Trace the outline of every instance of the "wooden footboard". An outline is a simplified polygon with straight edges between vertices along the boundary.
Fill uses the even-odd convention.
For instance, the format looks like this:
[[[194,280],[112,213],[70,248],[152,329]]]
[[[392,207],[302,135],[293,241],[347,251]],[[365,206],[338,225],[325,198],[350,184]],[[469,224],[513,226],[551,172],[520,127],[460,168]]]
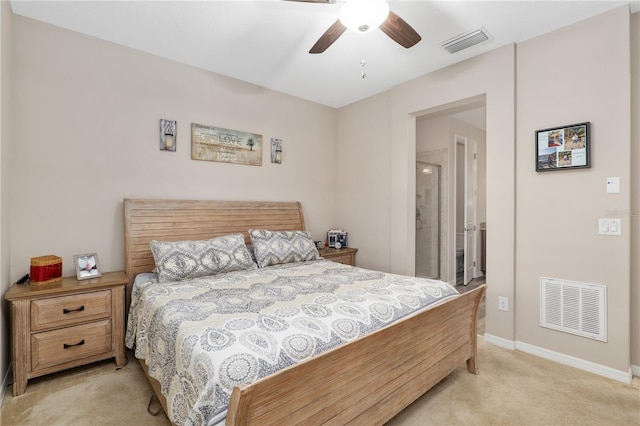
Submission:
[[[447,302],[319,356],[281,371],[249,385],[236,387],[232,393],[226,421],[226,425],[279,425],[362,424],[369,425],[382,424],[390,419],[443,379],[464,362],[471,373],[478,374],[477,361],[477,317],[478,307],[487,287],[483,285]],[[160,392],[160,383],[150,376],[144,360],[139,361],[166,413],[167,401]]]
[[[227,425],[293,425],[348,424],[383,424],[444,378],[465,361],[470,372],[477,374],[477,333],[476,329],[478,305],[487,287],[482,286],[435,307],[323,354],[247,385],[235,388],[232,394],[226,421]]]

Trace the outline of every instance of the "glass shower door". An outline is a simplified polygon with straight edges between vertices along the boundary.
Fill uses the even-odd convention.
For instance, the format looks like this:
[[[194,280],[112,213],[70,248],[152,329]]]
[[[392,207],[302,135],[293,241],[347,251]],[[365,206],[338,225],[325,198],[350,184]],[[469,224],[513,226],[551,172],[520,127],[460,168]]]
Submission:
[[[419,277],[438,279],[440,275],[440,165],[417,161],[416,166],[416,245],[415,274]]]

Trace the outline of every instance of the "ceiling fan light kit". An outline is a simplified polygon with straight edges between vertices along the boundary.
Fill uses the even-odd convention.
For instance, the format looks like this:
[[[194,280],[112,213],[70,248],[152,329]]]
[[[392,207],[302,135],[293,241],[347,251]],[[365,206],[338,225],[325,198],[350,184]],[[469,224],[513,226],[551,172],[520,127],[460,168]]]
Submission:
[[[322,35],[310,50],[310,54],[318,54],[323,52],[336,41],[348,28],[357,33],[362,33],[378,28],[397,43],[406,48],[410,48],[421,40],[421,36],[406,22],[391,10],[386,0],[347,0],[340,10],[338,19]],[[326,3],[326,0],[291,0],[296,1],[319,3]]]
[[[348,0],[340,10],[339,19],[343,25],[352,31],[357,32],[367,32],[380,26],[389,15],[389,6],[386,0]]]

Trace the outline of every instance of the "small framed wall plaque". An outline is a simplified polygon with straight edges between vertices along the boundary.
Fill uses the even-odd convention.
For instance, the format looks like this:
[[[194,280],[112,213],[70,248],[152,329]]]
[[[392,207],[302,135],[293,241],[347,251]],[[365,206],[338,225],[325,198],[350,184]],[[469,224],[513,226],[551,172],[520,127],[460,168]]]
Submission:
[[[160,150],[165,151],[169,151],[176,152],[177,132],[177,122],[170,120],[160,119]]]
[[[585,168],[590,168],[590,142],[589,122],[584,122],[565,126],[545,129],[536,131],[535,145],[536,161],[536,172],[566,169]]]
[[[283,143],[281,139],[273,138],[271,138],[271,161],[272,163],[281,164],[282,162],[282,147]]]

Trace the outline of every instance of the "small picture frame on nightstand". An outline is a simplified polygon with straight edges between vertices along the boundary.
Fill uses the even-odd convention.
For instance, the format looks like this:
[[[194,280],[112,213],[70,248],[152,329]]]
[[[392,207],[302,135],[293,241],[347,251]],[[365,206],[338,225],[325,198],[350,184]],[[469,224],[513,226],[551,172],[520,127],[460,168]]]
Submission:
[[[96,278],[101,276],[101,272],[100,272],[97,253],[90,253],[84,254],[74,255],[74,263],[76,271],[77,280],[82,280]]]
[[[347,237],[348,233],[344,231],[340,230],[329,230],[327,233],[327,240],[329,248],[346,248],[348,245],[347,241]]]

